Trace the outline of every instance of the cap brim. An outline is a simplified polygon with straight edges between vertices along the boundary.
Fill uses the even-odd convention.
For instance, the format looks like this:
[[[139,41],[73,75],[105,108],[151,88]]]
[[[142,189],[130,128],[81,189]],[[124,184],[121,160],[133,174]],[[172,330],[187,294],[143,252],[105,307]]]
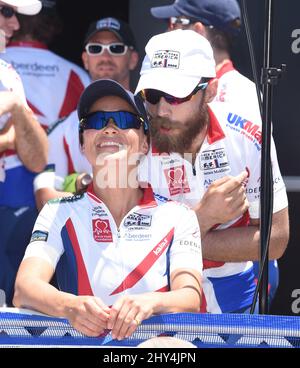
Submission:
[[[156,7],[151,8],[150,10],[152,15],[157,18],[166,19],[175,16],[179,16],[181,15],[179,11],[177,11],[173,4],[168,6]]]
[[[154,89],[159,90],[176,97],[182,98],[188,96],[195,88],[199,83],[201,78],[197,77],[191,77],[174,75],[173,73],[168,73],[165,69],[160,72],[152,73],[146,73],[141,76],[136,89],[135,93],[138,93],[144,89]]]
[[[79,101],[77,110],[79,119],[80,120],[88,114],[91,107],[95,101],[102,97],[109,96],[117,96],[123,99],[129,103],[134,109],[139,114],[137,107],[127,91],[120,85],[116,82],[112,80],[105,80],[97,80],[90,84],[85,90],[81,96]]]
[[[95,30],[85,38],[84,44],[86,45],[89,41],[96,33],[104,31],[108,31],[114,33],[119,40],[124,43],[124,41],[120,34],[115,30],[111,28],[100,28],[102,29],[97,29]]]
[[[18,13],[26,15],[34,15],[40,12],[42,5],[41,1],[37,0],[21,0],[23,1],[17,0],[4,0],[3,3],[10,5],[16,8]]]

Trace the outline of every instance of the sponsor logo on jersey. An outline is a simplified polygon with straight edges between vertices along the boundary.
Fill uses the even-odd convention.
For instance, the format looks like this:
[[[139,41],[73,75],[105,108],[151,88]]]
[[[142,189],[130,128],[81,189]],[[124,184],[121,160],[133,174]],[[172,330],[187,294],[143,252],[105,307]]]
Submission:
[[[32,63],[17,63],[13,61],[11,63],[13,67],[19,74],[24,75],[49,76],[53,76],[59,72],[59,66],[54,64],[53,65],[41,64],[36,62]]]
[[[154,198],[158,201],[164,203],[170,201],[170,199],[161,195],[157,193],[152,193],[154,194]]]
[[[261,187],[259,186],[256,187],[246,187],[246,194],[249,195],[253,196],[255,199],[259,199],[260,197]],[[280,183],[281,183],[282,179],[281,177],[277,177],[273,179],[273,186],[275,186]],[[258,180],[259,185],[260,185],[260,180]]]
[[[30,242],[31,243],[35,241],[44,241],[46,242],[48,238],[49,233],[44,231],[37,230],[33,232],[31,237]]]
[[[125,233],[124,235],[124,239],[126,239],[126,241],[138,241],[138,242],[142,241],[146,241],[151,240],[152,236],[152,234],[139,234]],[[137,244],[138,246],[138,243]]]
[[[211,179],[205,179],[204,182],[204,187],[207,189],[213,182],[213,180]]]
[[[165,68],[178,69],[180,64],[180,53],[176,51],[166,50],[158,50],[160,51],[156,51],[151,61],[151,67],[154,68]]]
[[[183,160],[183,159],[172,158],[168,156],[160,156],[160,159],[163,166],[173,167],[174,165],[178,164],[182,164]]]
[[[200,242],[197,243],[197,242],[185,240],[181,240],[180,243],[181,246],[190,248],[190,250],[195,251],[200,251],[201,247]]]
[[[92,220],[93,232],[93,236],[95,241],[98,242],[112,242],[113,240],[111,229],[110,225],[109,220],[98,219],[94,219]]]
[[[107,214],[104,209],[100,206],[95,206],[94,208],[93,206],[92,213],[92,217],[107,217]]]
[[[261,148],[262,138],[262,132],[259,125],[255,124],[248,120],[238,115],[233,113],[229,113],[227,119],[228,122],[230,127],[233,128],[239,132],[244,135],[250,140],[255,143],[258,150],[262,149]]]
[[[224,148],[219,148],[221,149],[217,149],[205,151],[201,153],[200,160],[200,169],[203,171],[209,171],[217,169],[223,169],[230,166],[229,165],[229,164],[226,153]]]
[[[174,167],[167,169],[165,169],[164,172],[169,190],[170,195],[173,196],[177,195],[181,193],[190,193],[190,190],[184,165],[180,166]]]
[[[170,243],[168,237],[166,237],[153,249],[153,253],[157,256],[159,256],[166,248],[167,247],[168,247]]]
[[[137,226],[146,227],[150,227],[151,225],[152,220],[152,216],[148,215],[144,215],[137,213],[131,213],[124,221],[124,226],[126,227]]]

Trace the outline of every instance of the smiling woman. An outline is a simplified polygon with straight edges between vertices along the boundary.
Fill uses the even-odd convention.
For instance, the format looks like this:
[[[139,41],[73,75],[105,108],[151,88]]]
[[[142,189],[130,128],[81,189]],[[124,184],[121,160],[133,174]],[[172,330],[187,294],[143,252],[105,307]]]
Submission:
[[[34,228],[31,241],[28,247],[16,280],[14,302],[15,306],[25,306],[48,314],[67,318],[74,327],[88,336],[98,336],[106,329],[111,330],[113,338],[121,339],[131,336],[143,320],[154,314],[199,311],[201,299],[201,278],[202,262],[200,232],[196,215],[191,209],[173,202],[156,199],[150,186],[141,186],[137,179],[139,160],[148,152],[148,124],[142,101],[135,97],[115,81],[102,79],[89,85],[81,97],[78,108],[82,149],[93,168],[93,181],[86,194],[63,199],[47,204],[40,213]],[[115,164],[116,181],[104,187],[103,182],[112,168]],[[60,291],[48,284],[55,271]]]

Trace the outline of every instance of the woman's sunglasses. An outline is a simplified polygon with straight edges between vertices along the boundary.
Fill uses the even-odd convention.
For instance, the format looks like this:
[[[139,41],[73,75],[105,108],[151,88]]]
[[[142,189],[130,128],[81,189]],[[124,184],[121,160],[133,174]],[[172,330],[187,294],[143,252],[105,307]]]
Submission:
[[[4,18],[8,18],[6,19],[13,17],[17,12],[11,7],[7,6],[3,5],[5,6],[0,6],[0,12]]]
[[[205,90],[208,85],[208,82],[204,82],[206,83],[201,83],[198,85],[196,87],[188,96],[181,98],[170,95],[162,91],[154,89],[145,89],[141,91],[141,96],[143,99],[151,104],[157,104],[163,96],[167,103],[171,105],[178,105],[185,102],[189,101],[199,90]]]
[[[128,46],[121,43],[102,44],[100,43],[88,43],[85,47],[86,52],[90,55],[98,55],[96,56],[103,54],[104,50],[107,50],[111,55],[118,56],[125,55],[128,49]]]
[[[80,129],[83,130],[90,129],[94,129],[99,130],[105,128],[108,124],[110,122],[114,123],[118,128],[123,130],[126,129],[137,129],[139,130],[142,125],[145,133],[146,134],[149,128],[147,122],[143,118],[136,114],[130,112],[124,111],[116,111],[112,112],[104,111],[98,111],[89,114],[85,117],[81,119],[80,124]]]

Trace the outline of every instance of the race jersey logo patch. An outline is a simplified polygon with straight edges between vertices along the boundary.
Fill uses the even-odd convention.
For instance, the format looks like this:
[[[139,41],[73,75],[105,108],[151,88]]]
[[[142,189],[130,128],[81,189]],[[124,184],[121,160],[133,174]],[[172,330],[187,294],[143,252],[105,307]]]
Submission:
[[[180,64],[180,53],[176,51],[166,50],[159,50],[157,51],[156,51],[151,61],[151,67],[154,68],[165,68],[178,69]]]
[[[220,149],[205,151],[201,153],[200,162],[200,169],[203,171],[208,171],[227,168],[229,167],[229,164],[226,153],[224,148],[220,148]]]
[[[164,170],[164,172],[169,190],[170,195],[173,196],[177,195],[181,193],[189,193],[190,191],[189,185],[188,183],[184,165],[180,166],[167,169]]]
[[[37,230],[33,232],[31,237],[30,242],[31,243],[35,241],[44,241],[46,242],[48,238],[49,233],[44,231]]]
[[[113,240],[112,234],[110,226],[109,220],[95,219],[92,220],[93,230],[93,236],[95,241],[98,242],[112,242]]]
[[[95,206],[97,207],[93,207],[92,212],[92,217],[107,217],[107,214],[104,209],[100,206]]]
[[[144,215],[136,213],[132,213],[125,219],[124,224],[125,227],[136,226],[150,227],[151,225],[152,220],[152,216],[148,215]]]

